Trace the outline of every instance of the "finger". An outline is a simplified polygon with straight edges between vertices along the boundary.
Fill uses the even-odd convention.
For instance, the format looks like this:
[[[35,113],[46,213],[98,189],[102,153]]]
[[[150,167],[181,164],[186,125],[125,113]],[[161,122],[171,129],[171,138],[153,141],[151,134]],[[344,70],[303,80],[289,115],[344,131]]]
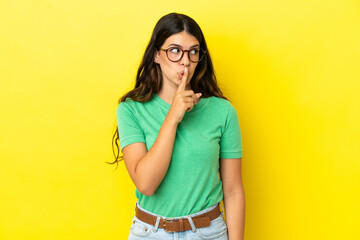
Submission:
[[[203,93],[197,93],[195,94],[193,90],[186,90],[184,91],[183,91],[181,95],[184,96],[192,96],[197,99],[198,98],[203,95],[201,94]]]
[[[183,97],[183,101],[186,102],[190,103],[194,103],[196,99],[194,98],[196,97],[190,96],[188,97]]]
[[[203,93],[198,93],[196,94],[192,94],[187,96],[183,96],[182,99],[185,102],[191,102],[195,104],[196,104],[200,101],[197,101],[202,94]],[[188,92],[186,91],[184,92],[182,93],[184,93]],[[192,91],[191,89],[190,91]]]
[[[195,95],[194,91],[192,90],[185,90],[180,94],[185,97],[191,96],[194,97]]]
[[[185,90],[186,85],[188,76],[188,67],[185,67],[184,72],[183,78],[182,76],[179,86],[178,84],[178,87],[177,92],[181,92]]]
[[[194,104],[191,104],[191,107],[190,105],[186,111],[188,112],[192,110],[194,106]]]
[[[200,102],[200,98],[202,94],[203,93],[196,93],[194,96],[195,102],[193,103],[198,104]]]

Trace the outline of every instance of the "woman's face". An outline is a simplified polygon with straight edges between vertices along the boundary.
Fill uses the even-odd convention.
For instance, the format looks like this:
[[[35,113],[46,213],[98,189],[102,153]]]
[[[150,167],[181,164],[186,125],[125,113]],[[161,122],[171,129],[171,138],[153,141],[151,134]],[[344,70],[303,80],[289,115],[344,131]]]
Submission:
[[[155,52],[154,61],[159,64],[162,72],[163,81],[167,81],[171,84],[179,85],[181,79],[184,72],[185,67],[188,67],[189,76],[188,79],[187,84],[189,83],[195,71],[195,69],[198,63],[195,63],[189,60],[189,52],[184,52],[182,57],[179,61],[175,62],[170,61],[167,56],[165,51],[161,50]],[[172,35],[167,39],[161,47],[163,49],[167,49],[170,47],[177,47],[183,49],[183,50],[198,49],[201,47],[197,39],[192,35],[184,31],[179,33]]]

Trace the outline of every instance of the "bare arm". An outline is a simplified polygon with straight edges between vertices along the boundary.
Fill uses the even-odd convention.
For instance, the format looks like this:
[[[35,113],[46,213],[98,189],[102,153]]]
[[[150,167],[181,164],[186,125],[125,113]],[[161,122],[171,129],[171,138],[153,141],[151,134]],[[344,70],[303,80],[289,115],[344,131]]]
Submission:
[[[146,195],[151,196],[163,179],[167,171],[170,161],[173,149],[174,141],[176,133],[177,124],[166,117],[160,129],[158,136],[153,145],[148,152],[145,143],[140,142],[131,144],[127,146],[123,149],[123,154],[126,167],[132,180],[140,192]]]
[[[225,210],[226,221],[228,228],[229,240],[244,240],[245,211],[245,196],[243,187],[242,183],[241,168],[241,158],[233,159],[228,159],[220,158],[220,173],[223,184],[223,190]]]
[[[123,148],[123,154],[126,167],[132,180],[140,192],[146,195],[151,196],[155,191],[162,181],[166,173],[170,163],[178,124],[182,119],[186,111],[188,111],[192,109],[196,101],[200,96],[200,94],[196,94],[191,90],[184,90],[187,83],[188,71],[185,72],[172,103],[168,113],[163,122],[158,135],[152,147],[147,151],[145,143],[140,142],[131,144]]]

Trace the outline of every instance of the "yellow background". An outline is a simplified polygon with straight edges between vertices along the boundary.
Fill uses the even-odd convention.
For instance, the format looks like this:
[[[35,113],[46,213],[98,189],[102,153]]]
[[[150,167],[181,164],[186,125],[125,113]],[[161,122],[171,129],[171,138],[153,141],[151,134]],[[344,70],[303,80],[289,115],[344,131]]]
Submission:
[[[360,4],[357,0],[231,1],[128,1],[93,0],[69,1],[31,0],[18,1],[2,0],[0,4],[0,160],[0,240],[31,239],[37,240],[50,239],[127,239],[135,202],[135,189],[122,162],[115,172],[115,165],[108,165],[104,161],[113,161],[111,141],[116,125],[115,114],[118,98],[133,87],[136,71],[155,24],[161,16],[174,11],[187,14],[196,20],[204,32],[214,63],[220,86],[238,111],[243,137],[243,177],[246,199],[245,240],[360,239],[359,217],[360,213],[360,93]]]

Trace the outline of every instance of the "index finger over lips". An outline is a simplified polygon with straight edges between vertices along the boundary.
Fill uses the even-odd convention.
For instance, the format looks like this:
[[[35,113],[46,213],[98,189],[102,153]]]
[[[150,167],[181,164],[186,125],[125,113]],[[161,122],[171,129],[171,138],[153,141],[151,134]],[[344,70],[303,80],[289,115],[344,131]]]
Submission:
[[[188,67],[185,67],[183,76],[182,76],[180,84],[178,86],[177,93],[180,92],[184,91],[185,89],[188,78]]]

